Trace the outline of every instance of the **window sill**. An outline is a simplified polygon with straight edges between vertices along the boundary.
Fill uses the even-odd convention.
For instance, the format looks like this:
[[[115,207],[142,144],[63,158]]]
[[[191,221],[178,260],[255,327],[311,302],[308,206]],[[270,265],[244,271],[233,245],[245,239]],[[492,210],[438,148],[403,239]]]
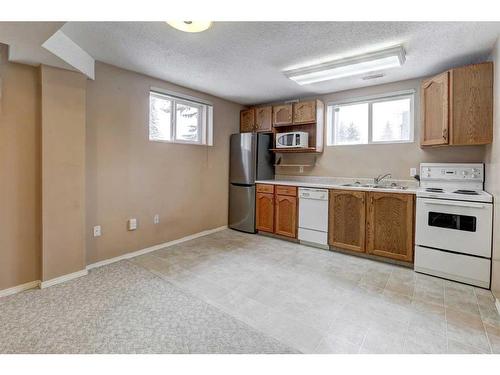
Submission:
[[[206,146],[210,147],[214,145],[211,145],[203,143],[192,142],[172,141],[163,140],[149,139],[150,142],[164,143],[169,144],[188,145],[199,146]]]
[[[356,146],[361,146],[382,145],[388,145],[407,144],[411,144],[416,142],[412,140],[410,141],[400,141],[380,142],[363,143],[353,144],[334,144],[326,145],[326,147],[337,147]]]

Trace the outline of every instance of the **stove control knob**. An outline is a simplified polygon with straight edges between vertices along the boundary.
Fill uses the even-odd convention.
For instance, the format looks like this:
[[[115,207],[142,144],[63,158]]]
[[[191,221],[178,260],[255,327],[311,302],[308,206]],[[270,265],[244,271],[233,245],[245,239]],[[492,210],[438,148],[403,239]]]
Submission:
[[[467,170],[463,170],[462,173],[462,174],[465,178],[468,174]]]

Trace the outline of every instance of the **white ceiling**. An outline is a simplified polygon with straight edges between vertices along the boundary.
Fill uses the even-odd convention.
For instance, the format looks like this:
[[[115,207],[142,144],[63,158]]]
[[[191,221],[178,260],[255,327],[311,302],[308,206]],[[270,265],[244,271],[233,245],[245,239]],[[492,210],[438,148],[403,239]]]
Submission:
[[[9,60],[30,65],[35,65],[44,64],[58,67],[66,69],[73,69],[71,66],[59,58],[42,47],[42,44],[61,28],[65,22],[0,22],[0,43],[9,45]]]
[[[252,104],[319,94],[431,75],[451,67],[484,60],[489,56],[494,43],[500,32],[500,22],[481,23],[477,22],[234,22],[215,22],[208,31],[193,34],[177,31],[163,22],[68,22],[62,28],[63,32],[97,60],[196,89],[243,104]],[[366,81],[357,76],[304,86],[300,86],[283,75],[283,70],[331,59],[347,57],[376,50],[398,44],[404,45],[407,53],[407,61],[403,67],[387,70],[384,77]],[[4,39],[2,33],[3,23],[0,23],[0,43]]]

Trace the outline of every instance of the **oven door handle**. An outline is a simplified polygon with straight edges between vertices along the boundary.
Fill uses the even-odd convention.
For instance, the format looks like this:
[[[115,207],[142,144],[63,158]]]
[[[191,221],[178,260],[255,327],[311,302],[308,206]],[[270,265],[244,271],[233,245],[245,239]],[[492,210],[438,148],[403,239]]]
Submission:
[[[461,203],[455,202],[431,202],[425,201],[424,203],[428,205],[442,205],[449,206],[462,207],[477,208],[481,209],[487,207],[483,204],[481,204],[469,202],[459,202]]]

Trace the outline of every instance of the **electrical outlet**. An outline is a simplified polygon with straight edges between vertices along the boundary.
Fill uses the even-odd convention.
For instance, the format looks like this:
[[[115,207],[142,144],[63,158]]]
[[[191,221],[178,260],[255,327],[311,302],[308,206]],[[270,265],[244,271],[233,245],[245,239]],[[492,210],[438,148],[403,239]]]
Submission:
[[[159,224],[160,220],[159,214],[155,214],[153,220],[154,224]]]
[[[132,218],[128,220],[128,229],[129,231],[136,230],[137,228],[137,220],[136,218]]]
[[[101,235],[101,226],[94,226],[93,229],[93,233],[94,237],[100,237]]]
[[[413,177],[417,175],[417,173],[416,168],[410,168],[410,177]]]

